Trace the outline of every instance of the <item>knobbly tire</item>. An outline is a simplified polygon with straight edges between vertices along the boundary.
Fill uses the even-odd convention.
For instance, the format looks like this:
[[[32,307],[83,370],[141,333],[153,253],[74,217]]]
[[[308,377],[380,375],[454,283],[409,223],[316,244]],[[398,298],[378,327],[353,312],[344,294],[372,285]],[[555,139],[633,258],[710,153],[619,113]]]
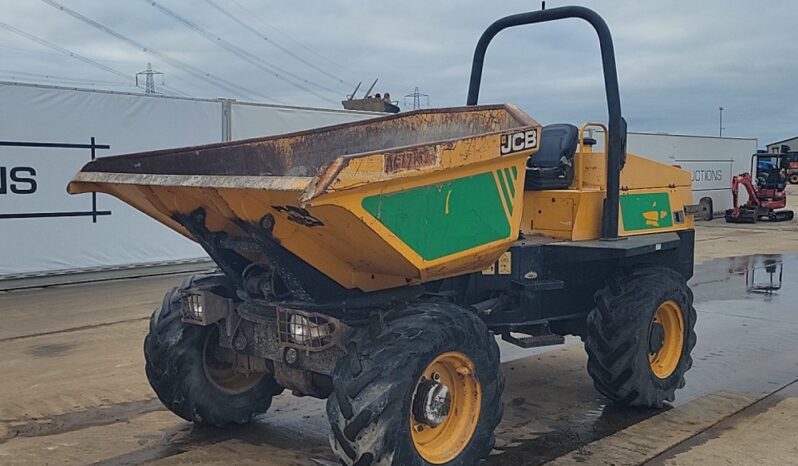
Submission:
[[[472,465],[488,455],[494,446],[494,430],[503,415],[501,399],[504,383],[500,365],[498,346],[493,336],[478,317],[458,306],[446,303],[418,303],[394,310],[384,316],[378,324],[357,330],[350,340],[347,353],[338,361],[333,378],[334,392],[327,400],[327,411],[331,426],[330,444],[344,465],[424,465],[431,464]],[[452,386],[450,410],[446,420],[434,427],[428,427],[419,420],[419,412],[424,412],[421,402],[429,392],[433,379]]]
[[[160,308],[155,310],[150,320],[149,332],[144,341],[145,367],[148,380],[161,402],[175,414],[188,421],[220,427],[229,424],[242,424],[248,422],[253,416],[267,411],[273,395],[279,393],[280,388],[271,376],[267,374],[245,376],[214,360],[212,354],[218,339],[218,328],[215,324],[205,327],[184,323],[181,319],[181,287],[213,286],[219,275],[209,274],[191,277],[180,287],[173,289],[167,293]]]
[[[659,407],[674,400],[675,390],[685,386],[684,374],[692,367],[691,352],[696,342],[695,326],[696,312],[693,306],[693,295],[683,276],[669,268],[649,267],[635,270],[625,275],[612,278],[607,285],[595,295],[596,307],[588,314],[585,347],[588,354],[588,371],[597,390],[613,401],[626,406]]]

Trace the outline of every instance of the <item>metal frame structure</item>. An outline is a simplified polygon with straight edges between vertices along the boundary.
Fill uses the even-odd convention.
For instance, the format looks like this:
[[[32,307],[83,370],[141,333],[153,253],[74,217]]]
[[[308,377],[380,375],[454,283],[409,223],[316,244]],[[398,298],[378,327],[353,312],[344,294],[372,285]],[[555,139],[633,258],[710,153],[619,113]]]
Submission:
[[[604,203],[602,226],[602,238],[607,239],[618,239],[619,196],[620,172],[625,162],[625,153],[627,125],[622,113],[613,42],[609,28],[603,18],[594,11],[584,7],[569,6],[507,16],[494,22],[484,31],[477,44],[473,59],[466,105],[476,105],[479,96],[485,53],[490,43],[499,32],[510,27],[548,22],[571,18],[578,18],[587,21],[595,30],[599,40],[608,110],[607,167],[607,194]]]

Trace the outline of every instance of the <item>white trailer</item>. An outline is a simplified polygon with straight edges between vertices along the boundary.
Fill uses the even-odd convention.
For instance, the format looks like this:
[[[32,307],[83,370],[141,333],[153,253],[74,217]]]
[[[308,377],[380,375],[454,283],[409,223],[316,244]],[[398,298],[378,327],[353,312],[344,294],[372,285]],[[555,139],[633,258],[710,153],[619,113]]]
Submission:
[[[151,265],[176,264],[206,259],[204,252],[198,245],[166,228],[110,196],[88,194],[70,197],[64,189],[72,176],[92,158],[142,151],[193,145],[284,133],[374,117],[377,113],[281,106],[239,102],[225,99],[193,99],[0,82],[0,251],[0,290],[13,279],[94,270],[125,269]]]
[[[677,165],[690,172],[693,184],[693,203],[707,205],[710,212],[719,215],[732,207],[731,185],[733,176],[750,170],[751,157],[757,150],[758,141],[754,138],[719,137],[639,132],[629,132],[627,136],[627,151],[634,154],[673,165]],[[603,147],[603,141],[600,134],[593,135],[599,142],[597,147]]]

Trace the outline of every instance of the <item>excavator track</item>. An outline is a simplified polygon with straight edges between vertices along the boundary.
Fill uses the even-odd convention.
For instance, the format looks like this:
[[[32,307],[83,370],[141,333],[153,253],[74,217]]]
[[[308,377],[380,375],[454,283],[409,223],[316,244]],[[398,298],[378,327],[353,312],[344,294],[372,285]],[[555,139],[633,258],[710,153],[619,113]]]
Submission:
[[[736,216],[733,208],[726,211],[725,219],[727,223],[736,223],[751,224],[756,223],[757,219],[756,210],[750,209],[740,208]]]
[[[767,217],[769,221],[774,222],[791,221],[794,217],[794,212],[790,210],[782,210],[780,211],[771,211]]]
[[[751,224],[755,223],[759,220],[764,220],[772,222],[780,222],[789,221],[794,218],[794,212],[790,210],[771,211],[766,215],[757,215],[756,209],[750,209],[740,208],[739,212],[736,216],[733,209],[729,209],[726,213],[725,218],[727,223],[747,224]]]

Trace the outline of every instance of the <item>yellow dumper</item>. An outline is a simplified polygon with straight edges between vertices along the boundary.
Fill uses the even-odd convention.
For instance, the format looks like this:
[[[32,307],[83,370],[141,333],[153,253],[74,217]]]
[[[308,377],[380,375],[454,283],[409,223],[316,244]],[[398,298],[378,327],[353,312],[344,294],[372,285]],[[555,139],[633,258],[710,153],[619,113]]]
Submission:
[[[344,464],[473,464],[493,449],[493,431],[501,417],[502,376],[495,334],[522,348],[558,344],[569,334],[583,337],[596,389],[618,404],[662,407],[683,384],[695,339],[692,294],[686,284],[693,269],[693,227],[689,173],[625,152],[625,123],[621,116],[611,39],[606,25],[596,13],[576,6],[503,17],[485,32],[476,50],[467,107],[423,110],[280,136],[96,159],[84,167],[67,187],[70,193],[101,192],[111,194],[202,245],[220,269],[192,277],[168,294],[153,315],[145,345],[147,377],[164,405],[187,420],[216,425],[245,422],[268,409],[272,397],[288,387],[294,394],[327,398],[332,447]],[[601,41],[610,124],[541,125],[512,104],[476,106],[484,55],[492,36],[507,27],[571,17],[583,18],[595,27]],[[607,147],[597,147],[589,130],[605,131]]]

